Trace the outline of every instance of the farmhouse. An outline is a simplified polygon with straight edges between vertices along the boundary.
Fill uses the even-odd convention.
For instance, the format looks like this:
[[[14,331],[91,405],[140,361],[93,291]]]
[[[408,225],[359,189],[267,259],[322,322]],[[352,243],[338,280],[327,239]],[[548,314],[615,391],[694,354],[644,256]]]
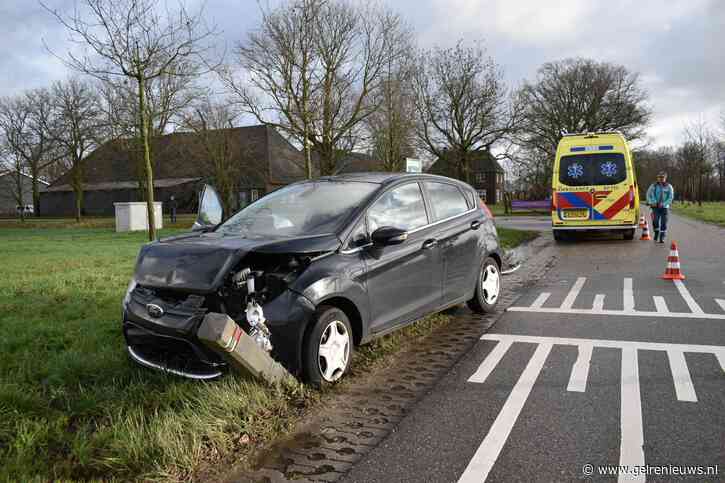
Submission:
[[[433,174],[441,175],[466,181],[473,186],[484,201],[489,204],[496,204],[502,197],[505,180],[505,171],[494,157],[486,150],[479,150],[467,154],[470,170],[468,181],[459,170],[458,166],[451,161],[455,155],[451,152],[447,152],[442,158],[437,159],[428,171]]]
[[[304,159],[302,153],[292,145],[273,128],[263,125],[257,125],[213,131],[218,139],[221,134],[227,147],[242,166],[236,203],[241,207],[255,200],[263,194],[300,179],[304,178]],[[139,188],[139,179],[143,179],[142,156],[138,144],[125,139],[117,139],[103,144],[84,160],[82,213],[86,215],[113,215],[115,202],[144,201],[143,190]],[[178,132],[151,139],[151,148],[154,171],[155,200],[165,202],[173,195],[178,202],[179,211],[195,212],[198,193],[202,184],[211,181],[213,172],[207,149],[203,149],[199,134],[187,132]],[[41,208],[44,215],[57,216],[73,216],[75,212],[75,195],[72,184],[72,174],[68,172],[53,182],[41,196]]]

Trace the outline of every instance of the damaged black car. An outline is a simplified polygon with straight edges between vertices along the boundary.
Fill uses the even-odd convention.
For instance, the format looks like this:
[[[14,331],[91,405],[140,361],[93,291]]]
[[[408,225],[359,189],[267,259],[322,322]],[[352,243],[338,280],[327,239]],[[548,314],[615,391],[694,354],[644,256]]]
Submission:
[[[349,370],[354,347],[413,322],[424,316],[466,302],[475,312],[493,311],[501,291],[501,258],[496,230],[490,212],[471,186],[449,178],[422,174],[386,173],[363,173],[327,177],[296,183],[270,193],[225,220],[214,188],[206,186],[201,197],[199,215],[193,232],[149,243],[140,250],[134,275],[123,302],[123,331],[130,357],[142,365],[193,378],[208,379],[222,375],[228,366],[223,356],[198,341],[196,333],[206,313],[224,313],[291,372],[316,385],[337,381]]]

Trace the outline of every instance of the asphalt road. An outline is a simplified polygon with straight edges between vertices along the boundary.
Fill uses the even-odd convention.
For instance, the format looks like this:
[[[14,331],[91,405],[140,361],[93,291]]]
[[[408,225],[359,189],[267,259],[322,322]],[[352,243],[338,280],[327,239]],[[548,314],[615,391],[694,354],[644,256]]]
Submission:
[[[517,300],[482,339],[401,422],[397,429],[348,472],[344,481],[434,481],[438,482],[614,480],[616,475],[604,476],[604,465],[629,465],[629,474],[619,474],[620,481],[673,481],[679,471],[711,472],[694,477],[702,481],[725,481],[725,260],[725,230],[672,216],[670,238],[678,241],[682,269],[687,278],[681,285],[661,279],[669,252],[669,244],[600,238],[556,245],[557,263],[548,276]]]

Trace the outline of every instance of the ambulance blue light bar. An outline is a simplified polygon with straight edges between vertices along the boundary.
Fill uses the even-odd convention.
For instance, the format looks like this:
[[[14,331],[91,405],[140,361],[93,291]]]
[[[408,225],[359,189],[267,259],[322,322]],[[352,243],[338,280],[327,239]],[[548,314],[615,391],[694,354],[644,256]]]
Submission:
[[[615,146],[611,145],[602,145],[598,146],[575,146],[570,148],[570,151],[573,152],[596,151],[601,150],[613,150]]]

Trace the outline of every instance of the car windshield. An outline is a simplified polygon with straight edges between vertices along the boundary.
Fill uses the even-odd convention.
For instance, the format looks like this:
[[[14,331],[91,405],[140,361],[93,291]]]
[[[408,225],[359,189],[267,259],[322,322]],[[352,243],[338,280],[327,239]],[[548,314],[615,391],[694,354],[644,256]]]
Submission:
[[[338,230],[355,208],[365,201],[379,186],[374,183],[337,181],[310,181],[285,187],[267,195],[242,210],[221,225],[217,231],[224,234],[240,235],[251,238],[266,237],[283,237],[310,236],[334,233]]]
[[[620,153],[592,153],[588,154],[583,154],[564,156],[560,159],[559,176],[560,183],[570,186],[611,185],[620,183],[626,179],[626,170],[624,156]]]

